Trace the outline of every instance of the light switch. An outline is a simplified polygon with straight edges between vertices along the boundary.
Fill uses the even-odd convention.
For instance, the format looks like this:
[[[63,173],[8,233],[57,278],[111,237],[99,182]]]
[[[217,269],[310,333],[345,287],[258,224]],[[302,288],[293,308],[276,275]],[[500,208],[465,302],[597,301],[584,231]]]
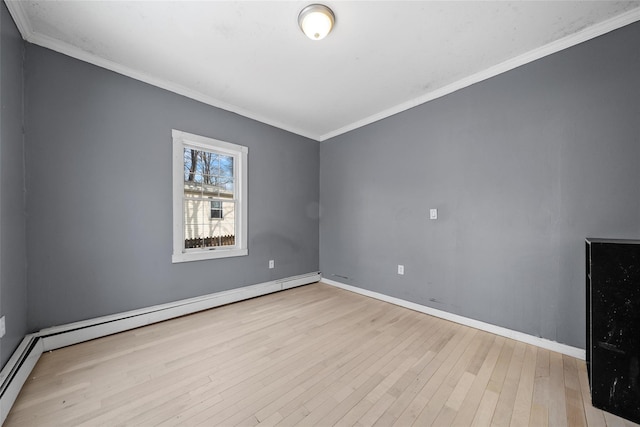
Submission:
[[[438,210],[436,209],[430,209],[430,219],[433,220],[437,219],[438,217]]]

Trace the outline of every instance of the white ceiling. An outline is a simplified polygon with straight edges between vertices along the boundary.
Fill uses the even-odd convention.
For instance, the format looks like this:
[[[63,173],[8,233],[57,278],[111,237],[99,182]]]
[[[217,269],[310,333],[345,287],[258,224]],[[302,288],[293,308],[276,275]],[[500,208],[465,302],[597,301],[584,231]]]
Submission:
[[[633,22],[640,20],[640,1],[335,1],[325,2],[336,14],[335,30],[323,41],[312,41],[306,38],[297,25],[298,12],[314,0],[306,1],[164,1],[6,1],[11,13],[26,40],[224,109],[321,141],[412,107]]]

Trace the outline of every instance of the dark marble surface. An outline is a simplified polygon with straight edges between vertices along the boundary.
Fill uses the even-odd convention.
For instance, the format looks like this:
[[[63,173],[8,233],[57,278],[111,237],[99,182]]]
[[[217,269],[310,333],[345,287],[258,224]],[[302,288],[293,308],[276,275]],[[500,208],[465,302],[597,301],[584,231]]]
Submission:
[[[587,309],[587,364],[591,389],[592,402],[594,406],[640,424],[640,242],[634,241],[587,239],[586,249]]]

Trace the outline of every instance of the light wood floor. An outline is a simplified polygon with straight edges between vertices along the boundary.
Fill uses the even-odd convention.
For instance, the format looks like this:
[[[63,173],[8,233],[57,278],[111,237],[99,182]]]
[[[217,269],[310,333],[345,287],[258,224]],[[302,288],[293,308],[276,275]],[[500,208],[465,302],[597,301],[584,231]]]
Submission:
[[[636,425],[591,407],[584,361],[576,359],[321,284],[314,284],[222,307],[46,353],[40,359],[6,420],[5,426],[194,425],[262,425],[450,426],[484,425],[507,426],[629,426]]]

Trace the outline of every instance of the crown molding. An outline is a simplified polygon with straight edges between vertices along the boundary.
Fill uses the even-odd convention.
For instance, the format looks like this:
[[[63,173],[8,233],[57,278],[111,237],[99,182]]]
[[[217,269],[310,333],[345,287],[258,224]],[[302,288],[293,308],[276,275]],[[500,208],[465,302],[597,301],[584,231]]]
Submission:
[[[228,103],[181,85],[117,63],[82,50],[67,43],[33,31],[21,2],[14,0],[4,0],[24,40],[30,43],[44,47],[68,56],[149,84],[203,103],[218,108],[249,118],[276,128],[290,132],[314,140],[319,141],[319,135],[307,131],[267,117],[241,107]]]
[[[464,88],[488,79],[534,61],[595,38],[640,20],[640,7],[637,8],[596,24],[552,42],[539,48],[530,51],[440,88],[413,99],[407,101],[385,110],[320,136],[319,141],[324,141],[394,115],[420,105],[452,93]]]
[[[29,42],[152,85],[198,101],[310,139],[322,142],[444,96],[542,58],[605,34],[640,20],[640,7],[631,10],[596,24],[513,58],[415,98],[321,135],[269,118],[254,112],[204,94],[200,92],[96,56],[71,45],[33,31],[21,2],[16,0],[4,0],[23,38]]]
[[[20,1],[14,0],[5,0],[5,3],[9,12],[15,23],[23,39],[29,41],[28,38],[33,32],[26,14],[22,5]]]
[[[285,131],[318,141],[319,136],[306,131],[269,118],[249,110],[220,100],[197,91],[167,80],[155,77],[150,74],[127,67],[110,60],[105,59],[79,49],[64,42],[33,32],[29,42],[55,51],[74,58],[154,86],[226,111],[231,112]]]

